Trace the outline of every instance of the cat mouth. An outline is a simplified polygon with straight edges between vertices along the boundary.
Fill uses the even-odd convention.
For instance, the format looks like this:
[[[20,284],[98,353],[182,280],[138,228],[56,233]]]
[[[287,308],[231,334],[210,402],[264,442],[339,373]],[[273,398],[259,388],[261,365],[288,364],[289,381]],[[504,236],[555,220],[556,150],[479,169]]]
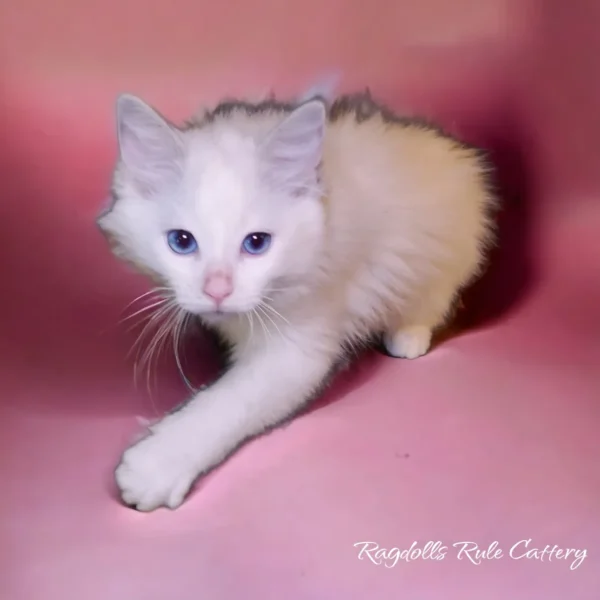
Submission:
[[[214,308],[216,309],[204,311],[200,314],[203,316],[211,316],[222,317],[228,315],[235,314],[238,312],[236,311],[220,308]]]
[[[236,305],[232,306],[223,305],[206,307],[185,307],[185,310],[200,317],[211,319],[223,319],[230,317],[242,316],[252,312],[256,308],[255,304],[250,303],[240,306]]]
[[[221,319],[228,317],[240,315],[245,314],[245,310],[237,308],[222,307],[218,307],[210,310],[203,311],[200,316],[208,318]]]

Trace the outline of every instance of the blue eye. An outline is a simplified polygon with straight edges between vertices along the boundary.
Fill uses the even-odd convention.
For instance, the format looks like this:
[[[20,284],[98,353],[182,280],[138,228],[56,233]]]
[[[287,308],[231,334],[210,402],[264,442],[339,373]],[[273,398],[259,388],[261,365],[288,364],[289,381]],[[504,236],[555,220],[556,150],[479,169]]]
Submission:
[[[167,233],[167,240],[170,247],[173,251],[179,254],[190,254],[196,251],[198,247],[198,245],[193,235],[189,232],[185,230],[172,230]]]
[[[271,235],[267,233],[259,232],[248,234],[242,243],[242,247],[245,252],[255,255],[261,254],[267,251],[270,246],[271,240]]]

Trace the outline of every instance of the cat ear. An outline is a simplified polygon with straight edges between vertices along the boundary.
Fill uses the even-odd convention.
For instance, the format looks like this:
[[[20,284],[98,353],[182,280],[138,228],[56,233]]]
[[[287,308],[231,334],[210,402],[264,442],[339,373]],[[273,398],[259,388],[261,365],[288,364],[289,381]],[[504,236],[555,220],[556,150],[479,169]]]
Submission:
[[[116,109],[117,131],[120,157],[128,172],[142,192],[151,193],[176,184],[182,172],[183,164],[183,143],[180,132],[153,109],[139,98],[125,93],[117,99]]]
[[[312,100],[302,105],[296,109],[277,126],[266,139],[261,149],[267,176],[269,182],[276,185],[278,189],[284,189],[294,194],[298,194],[316,187],[318,182],[318,175],[317,171],[322,159],[323,144],[326,122],[326,106],[321,100]]]
[[[319,80],[300,97],[300,104],[314,99],[320,98],[328,104],[333,100],[341,79],[341,71],[330,72],[330,73]]]

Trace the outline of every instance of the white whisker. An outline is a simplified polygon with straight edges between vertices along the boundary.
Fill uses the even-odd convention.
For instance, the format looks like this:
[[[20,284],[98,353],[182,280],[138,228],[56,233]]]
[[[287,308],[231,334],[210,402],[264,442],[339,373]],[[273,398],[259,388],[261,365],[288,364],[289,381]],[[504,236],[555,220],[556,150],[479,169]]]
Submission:
[[[262,302],[262,306],[270,311],[285,322],[286,324],[291,326],[291,325],[288,319],[286,318],[278,311],[272,306],[268,304]]]
[[[284,292],[289,291],[293,288],[289,287],[284,287],[286,288],[267,288],[264,290],[266,293],[277,292]]]
[[[162,318],[166,317],[168,322],[172,316],[171,312],[176,306],[173,301],[167,304],[160,307],[145,325],[132,347],[129,354],[138,347],[134,363],[134,385],[137,386],[138,372],[147,366],[147,386],[153,410],[158,416],[159,412],[154,402],[150,382],[151,361],[157,342],[162,335],[165,323],[161,323],[150,339],[150,343],[140,360],[139,355],[141,350],[140,345],[141,342],[150,330],[152,325],[157,322]]]
[[[170,292],[170,289],[166,287],[156,287],[138,296],[133,300],[127,304],[123,310],[123,312],[135,303],[148,296],[152,294],[156,294],[158,295],[162,292]]]
[[[268,328],[264,322],[260,314],[257,310],[258,309],[260,305],[258,305],[253,311],[259,322],[266,337],[270,339],[271,338],[271,334]]]
[[[141,362],[147,361],[150,365],[153,356],[163,342],[165,336],[167,335],[171,328],[174,320],[177,316],[177,308],[174,306],[165,319],[160,325],[152,341],[148,346]]]
[[[143,307],[132,314],[127,316],[120,320],[120,323],[123,323],[143,313],[159,306],[169,301],[169,298],[163,298],[149,305]]]
[[[178,370],[184,382],[190,391],[194,394],[197,390],[192,385],[184,373],[179,356],[179,351],[181,336],[188,322],[189,314],[182,311],[180,311],[177,323],[173,335],[173,345],[175,358]]]
[[[281,331],[278,326],[273,319],[265,309],[263,304],[259,304],[257,307],[271,323],[275,328],[278,332],[281,337],[283,337],[283,335]]]
[[[137,348],[143,339],[145,335],[149,332],[151,325],[167,314],[174,306],[174,303],[169,303],[162,306],[151,316],[142,329],[136,340],[129,351],[128,356]]]

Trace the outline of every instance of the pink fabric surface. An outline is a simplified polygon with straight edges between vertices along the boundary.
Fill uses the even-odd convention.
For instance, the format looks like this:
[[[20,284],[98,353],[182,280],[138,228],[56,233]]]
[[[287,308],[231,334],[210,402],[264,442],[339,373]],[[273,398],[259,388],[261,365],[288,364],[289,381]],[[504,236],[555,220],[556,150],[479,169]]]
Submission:
[[[600,224],[598,26],[600,6],[592,1],[459,0],[422,2],[313,0],[292,4],[256,0],[221,3],[181,0],[151,6],[139,1],[91,3],[7,0],[0,7],[0,172],[2,176],[0,335],[0,597],[9,600],[319,599],[596,600],[600,597]],[[121,451],[139,430],[137,416],[154,418],[186,397],[186,390],[167,356],[148,394],[144,380],[136,389],[127,353],[136,336],[118,321],[126,304],[145,289],[145,281],[118,265],[92,223],[105,194],[115,153],[113,102],[119,91],[139,93],[175,119],[222,95],[274,89],[285,93],[299,91],[333,68],[343,71],[342,89],[369,84],[374,94],[401,110],[422,112],[473,141],[491,147],[498,164],[505,208],[500,217],[501,244],[488,274],[466,299],[465,328],[422,359],[404,362],[373,353],[337,380],[321,402],[289,425],[253,442],[205,479],[180,510],[139,514],[118,504],[111,475]],[[391,568],[360,558],[355,543],[367,541],[402,549],[438,540],[450,547],[444,560],[400,560]],[[507,555],[513,543],[531,538],[531,546],[585,549],[588,555],[575,569],[570,560],[515,559]],[[474,565],[451,544],[470,540],[485,548],[497,540],[504,556]],[[197,384],[215,370],[210,347],[200,347],[187,361],[187,371]]]

